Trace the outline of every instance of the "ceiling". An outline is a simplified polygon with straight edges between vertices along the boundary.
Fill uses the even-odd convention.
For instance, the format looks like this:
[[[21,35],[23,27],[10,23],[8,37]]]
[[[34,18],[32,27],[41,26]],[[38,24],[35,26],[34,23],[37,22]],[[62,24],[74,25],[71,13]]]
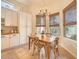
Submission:
[[[32,5],[42,5],[54,3],[58,1],[58,0],[15,0],[19,2],[27,5],[27,4]],[[62,1],[64,0],[59,0],[61,1]]]
[[[15,0],[21,3],[26,5],[30,3],[30,0]]]
[[[35,10],[39,9],[37,10],[42,9],[52,9],[54,12],[54,10],[58,10],[65,7],[66,6],[72,2],[74,0],[8,0],[11,1],[16,1],[21,3],[28,7],[29,6],[31,10],[34,10],[37,9]]]
[[[52,5],[56,5],[57,6],[58,5],[59,6],[64,4],[65,2],[66,4],[70,1],[73,1],[71,0],[15,0],[21,3],[26,5],[37,6],[43,6],[50,5],[48,6]]]
[[[37,7],[44,6],[61,6],[68,3],[69,1],[73,1],[71,0],[14,0],[21,3],[25,5],[29,5],[34,7],[37,6]]]

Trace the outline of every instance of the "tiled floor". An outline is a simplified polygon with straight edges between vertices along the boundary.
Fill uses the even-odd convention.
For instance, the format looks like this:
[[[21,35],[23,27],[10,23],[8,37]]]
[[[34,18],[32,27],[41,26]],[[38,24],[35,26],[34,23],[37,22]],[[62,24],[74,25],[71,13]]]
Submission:
[[[30,50],[29,52],[28,47],[27,45],[25,46],[24,46],[17,48],[5,51],[4,50],[1,54],[1,59],[38,59],[38,54],[32,55],[32,51]],[[75,58],[62,48],[60,48],[59,52],[60,50],[60,55],[58,59],[77,59]],[[51,59],[53,59],[52,57]]]

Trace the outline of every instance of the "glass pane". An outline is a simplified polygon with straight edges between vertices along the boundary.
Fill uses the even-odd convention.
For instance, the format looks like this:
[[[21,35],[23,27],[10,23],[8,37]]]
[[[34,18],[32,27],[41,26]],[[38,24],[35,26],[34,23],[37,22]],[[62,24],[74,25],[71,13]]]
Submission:
[[[41,34],[43,30],[45,33],[45,27],[37,27],[37,34]]]
[[[36,25],[40,25],[41,23],[41,18],[40,17],[36,17]]]
[[[65,34],[65,37],[67,37],[71,39],[76,40],[77,38],[76,39],[77,35],[77,33],[76,35],[77,31],[76,33],[77,27],[76,25],[71,25],[69,26],[65,26],[64,30]]]
[[[56,36],[60,34],[60,28],[58,27],[50,27],[50,32],[51,34]]]
[[[57,16],[51,16],[50,19],[49,23],[50,21],[50,25],[52,25],[59,24],[60,20],[59,15],[55,15]]]
[[[36,23],[37,27],[39,25],[46,25],[46,17],[44,16],[36,16]]]
[[[44,15],[42,18],[41,16],[41,25],[45,25],[46,21],[46,19]]]
[[[76,12],[77,12],[75,7],[74,7],[72,8],[71,8],[65,12],[65,22],[67,23],[72,22],[76,22],[77,18]]]

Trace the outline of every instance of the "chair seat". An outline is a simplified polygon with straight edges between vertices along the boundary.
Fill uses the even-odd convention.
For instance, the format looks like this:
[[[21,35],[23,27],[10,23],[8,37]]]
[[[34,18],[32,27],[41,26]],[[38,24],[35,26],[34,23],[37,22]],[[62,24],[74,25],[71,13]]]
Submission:
[[[54,52],[55,51],[51,50],[50,55],[50,59],[54,59]]]
[[[46,59],[46,56],[44,47],[43,46],[40,50],[40,59]]]

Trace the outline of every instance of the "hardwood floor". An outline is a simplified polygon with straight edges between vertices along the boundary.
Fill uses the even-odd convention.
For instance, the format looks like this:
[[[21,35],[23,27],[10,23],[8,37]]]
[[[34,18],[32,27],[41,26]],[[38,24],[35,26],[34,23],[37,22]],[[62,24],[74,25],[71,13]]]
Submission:
[[[28,47],[27,45],[24,46],[20,47],[9,50],[3,51],[1,53],[1,59],[38,59],[38,55],[35,51],[35,55],[32,55],[32,51],[30,50],[29,52]],[[77,59],[75,58],[65,50],[64,49],[60,47],[59,52],[60,50],[59,54],[59,58],[57,59]]]

